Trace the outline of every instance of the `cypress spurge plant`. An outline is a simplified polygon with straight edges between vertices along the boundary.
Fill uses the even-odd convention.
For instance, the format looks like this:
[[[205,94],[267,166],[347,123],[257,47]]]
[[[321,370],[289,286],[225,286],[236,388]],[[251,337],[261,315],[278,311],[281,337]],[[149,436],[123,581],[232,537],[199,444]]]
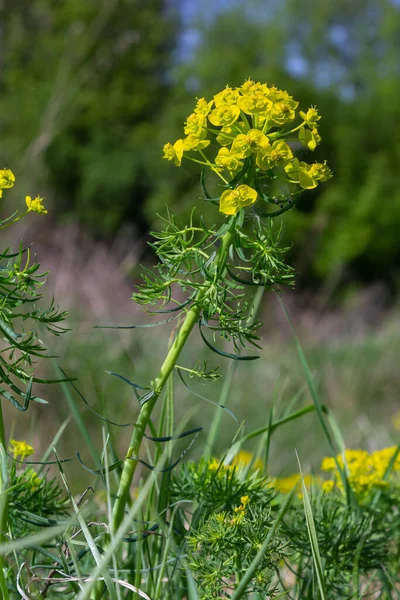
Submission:
[[[198,99],[193,112],[185,121],[184,132],[186,137],[164,146],[164,157],[179,166],[187,159],[201,166],[200,181],[205,201],[214,204],[218,209],[222,222],[217,225],[209,225],[193,210],[188,223],[182,225],[172,213],[167,214],[163,231],[153,233],[152,247],[159,261],[153,270],[143,269],[143,280],[133,298],[138,304],[148,307],[149,314],[170,312],[169,320],[177,320],[177,334],[157,374],[140,398],[140,411],[125,458],[117,496],[113,509],[112,530],[116,531],[122,521],[134,472],[139,461],[142,441],[153,410],[174,370],[179,368],[178,360],[193,329],[198,327],[205,344],[220,355],[236,360],[253,360],[258,357],[247,353],[258,346],[260,321],[251,318],[252,292],[259,286],[269,290],[278,290],[282,285],[293,285],[294,270],[284,261],[285,250],[279,246],[281,227],[274,224],[274,219],[294,207],[304,190],[312,189],[332,176],[326,163],[309,164],[295,157],[291,143],[296,140],[312,151],[321,140],[318,130],[319,116],[315,107],[304,112],[298,110],[298,103],[287,92],[249,79],[239,88],[227,88],[216,94],[212,100]],[[218,347],[218,338],[232,343],[231,352]]]
[[[66,313],[60,312],[53,302],[46,308],[41,308],[38,304],[42,297],[40,289],[44,284],[46,273],[39,273],[40,265],[33,259],[29,248],[25,248],[21,245],[18,251],[14,252],[9,248],[0,251],[0,331],[1,337],[0,360],[0,544],[21,532],[21,510],[27,510],[32,507],[23,501],[24,495],[32,500],[37,513],[54,512],[54,499],[60,494],[56,484],[40,479],[33,469],[17,468],[17,463],[30,454],[30,446],[23,442],[13,441],[10,449],[12,457],[7,456],[8,452],[2,405],[4,401],[10,402],[18,411],[26,411],[31,401],[44,403],[44,400],[34,395],[34,383],[50,383],[50,380],[42,379],[35,376],[35,362],[46,354],[46,350],[39,336],[39,326],[43,327],[57,336],[65,330],[60,324],[65,318]],[[29,213],[47,214],[42,198],[26,196],[26,208],[0,220],[0,229],[4,229],[14,224]],[[13,187],[16,178],[10,169],[0,169],[0,199],[3,195],[3,191]],[[1,598],[9,598],[8,586],[4,576],[5,563],[1,557],[0,562],[0,584]],[[24,506],[18,504],[17,497]]]

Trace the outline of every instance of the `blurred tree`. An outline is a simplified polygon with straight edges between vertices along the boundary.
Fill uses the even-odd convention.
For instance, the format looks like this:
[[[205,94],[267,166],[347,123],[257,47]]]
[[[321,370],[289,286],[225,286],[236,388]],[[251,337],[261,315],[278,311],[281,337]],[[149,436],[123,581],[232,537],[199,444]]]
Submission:
[[[0,129],[2,136],[1,163],[11,164],[24,175],[28,172],[28,185],[47,183],[57,205],[57,212],[70,211],[100,234],[110,234],[117,230],[125,218],[141,223],[143,202],[152,186],[152,165],[159,160],[160,150],[154,142],[156,131],[152,123],[168,97],[167,72],[172,60],[178,24],[178,14],[170,0],[61,0],[2,0],[1,7]]]
[[[398,275],[400,264],[399,230],[400,226],[400,179],[398,166],[400,158],[400,131],[397,125],[400,118],[400,7],[390,0],[342,0],[332,3],[309,0],[300,3],[295,0],[266,1],[251,0],[230,12],[221,13],[216,20],[210,20],[205,10],[198,18],[199,41],[191,60],[182,64],[174,73],[176,84],[169,108],[170,118],[163,117],[165,122],[176,123],[176,110],[185,115],[191,110],[186,98],[197,94],[209,97],[226,83],[236,86],[249,76],[257,80],[271,82],[289,91],[305,107],[317,104],[323,117],[321,123],[322,147],[313,153],[303,150],[303,160],[310,162],[326,157],[334,172],[334,179],[307,197],[306,203],[299,203],[299,208],[285,216],[285,229],[287,240],[294,240],[298,266],[309,275],[308,283],[328,277],[335,279],[347,273],[365,282],[380,277],[392,283]],[[170,136],[171,140],[180,136],[182,131],[177,128]],[[160,202],[160,195],[155,194],[155,203]]]

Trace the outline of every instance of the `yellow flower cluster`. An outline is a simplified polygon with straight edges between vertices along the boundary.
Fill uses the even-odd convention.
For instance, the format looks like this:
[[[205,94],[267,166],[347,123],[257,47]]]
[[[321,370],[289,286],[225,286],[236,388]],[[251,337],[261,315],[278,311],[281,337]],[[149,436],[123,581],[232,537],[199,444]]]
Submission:
[[[286,494],[290,493],[294,489],[292,488],[298,487],[300,493],[302,477],[300,473],[296,473],[286,477],[278,478],[273,479],[270,485],[279,492]],[[316,479],[312,476],[308,474],[304,476],[304,482],[307,487],[310,487],[313,482],[316,482]],[[301,496],[301,492],[299,495]]]
[[[15,181],[15,177],[11,170],[7,169],[0,169],[0,197],[1,199],[3,193],[3,189],[5,189],[13,187]]]
[[[332,176],[331,172],[325,163],[308,164],[295,158],[291,148],[283,138],[297,132],[299,142],[313,151],[321,140],[318,130],[319,116],[316,107],[310,107],[307,112],[301,111],[297,114],[298,103],[285,91],[249,79],[239,88],[226,87],[209,102],[204,98],[199,98],[193,112],[186,120],[184,128],[185,138],[178,139],[174,144],[168,143],[164,146],[164,157],[180,167],[183,156],[212,169],[230,188],[230,183],[225,177],[232,178],[244,169],[246,160],[252,176],[239,186],[228,189],[220,196],[220,211],[227,215],[233,215],[242,209],[252,205],[258,198],[259,194],[253,186],[258,173],[267,177],[270,170],[281,169],[283,179],[304,189],[312,189]],[[209,134],[213,134],[221,147],[213,159],[207,157],[203,150],[210,144]],[[297,115],[301,120],[300,125],[292,126]],[[201,158],[193,158],[191,152],[198,152]]]
[[[9,451],[13,454],[14,459],[23,461],[26,457],[32,455],[34,451],[33,447],[26,443],[26,441],[18,441],[12,438],[10,441]]]
[[[250,501],[250,497],[246,495],[247,496],[242,496],[240,499],[241,503],[240,505],[234,508],[235,516],[231,519],[229,523],[232,525],[236,525],[240,524],[243,520],[245,516],[246,512],[246,508]]]
[[[336,459],[340,467],[346,471],[349,483],[356,496],[360,499],[367,497],[370,492],[377,488],[385,487],[389,483],[383,478],[397,450],[396,446],[392,446],[370,453],[364,450],[346,450],[344,454],[344,460],[342,455],[338,455]],[[332,473],[332,479],[324,482],[323,487],[324,491],[331,491],[335,486],[339,489],[343,491],[343,484],[334,457],[325,457],[321,466],[322,470]],[[400,470],[400,454],[395,459],[392,469],[392,473]]]
[[[15,177],[13,173],[10,169],[0,169],[0,198],[2,198],[3,193],[3,189],[12,188],[15,182]],[[35,212],[41,214],[47,214],[48,211],[45,208],[43,204],[43,198],[36,196],[33,200],[30,196],[26,196],[26,202],[27,210],[24,214],[27,212]],[[14,220],[17,220],[21,217],[19,216]]]
[[[212,472],[217,472],[224,476],[226,472],[231,472],[241,470],[248,466],[249,464],[253,462],[252,469],[260,471],[264,468],[264,464],[262,459],[258,458],[254,460],[254,455],[250,452],[244,450],[240,450],[235,456],[232,460],[230,464],[223,464],[219,459],[215,458],[211,459],[208,465],[208,470]]]

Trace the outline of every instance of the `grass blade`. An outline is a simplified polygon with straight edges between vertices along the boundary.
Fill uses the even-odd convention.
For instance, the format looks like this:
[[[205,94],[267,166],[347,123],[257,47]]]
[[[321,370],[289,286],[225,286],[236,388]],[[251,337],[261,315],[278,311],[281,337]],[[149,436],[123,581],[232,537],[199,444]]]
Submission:
[[[304,478],[299,458],[296,451],[296,454],[302,479],[302,490],[307,529],[310,542],[313,559],[318,585],[322,600],[327,600],[325,589],[325,584],[324,571],[321,558],[313,514],[311,504],[306,485],[305,486]]]

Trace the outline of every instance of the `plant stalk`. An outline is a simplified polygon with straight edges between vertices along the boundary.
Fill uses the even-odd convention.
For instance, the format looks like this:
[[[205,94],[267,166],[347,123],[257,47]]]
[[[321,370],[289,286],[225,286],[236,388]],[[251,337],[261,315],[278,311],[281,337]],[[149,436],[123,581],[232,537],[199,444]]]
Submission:
[[[7,490],[8,484],[7,465],[6,442],[2,403],[0,399],[0,544],[8,541],[6,533],[8,529],[8,497]],[[4,557],[0,556],[0,586],[1,598],[5,600],[9,600],[9,594],[4,574],[4,570],[6,567]]]
[[[146,428],[155,405],[165,386],[174,368],[190,334],[199,319],[202,308],[202,301],[213,284],[211,281],[207,286],[203,286],[199,291],[194,303],[187,313],[184,321],[162,365],[159,373],[152,386],[155,393],[141,408],[137,421],[134,427],[129,448],[125,459],[117,496],[113,509],[111,528],[113,532],[117,531],[123,519],[126,505],[128,501],[131,483],[138,463],[138,456]],[[233,240],[233,233],[229,229],[222,238],[221,245],[214,261],[216,277],[220,276],[224,268],[230,246]]]

